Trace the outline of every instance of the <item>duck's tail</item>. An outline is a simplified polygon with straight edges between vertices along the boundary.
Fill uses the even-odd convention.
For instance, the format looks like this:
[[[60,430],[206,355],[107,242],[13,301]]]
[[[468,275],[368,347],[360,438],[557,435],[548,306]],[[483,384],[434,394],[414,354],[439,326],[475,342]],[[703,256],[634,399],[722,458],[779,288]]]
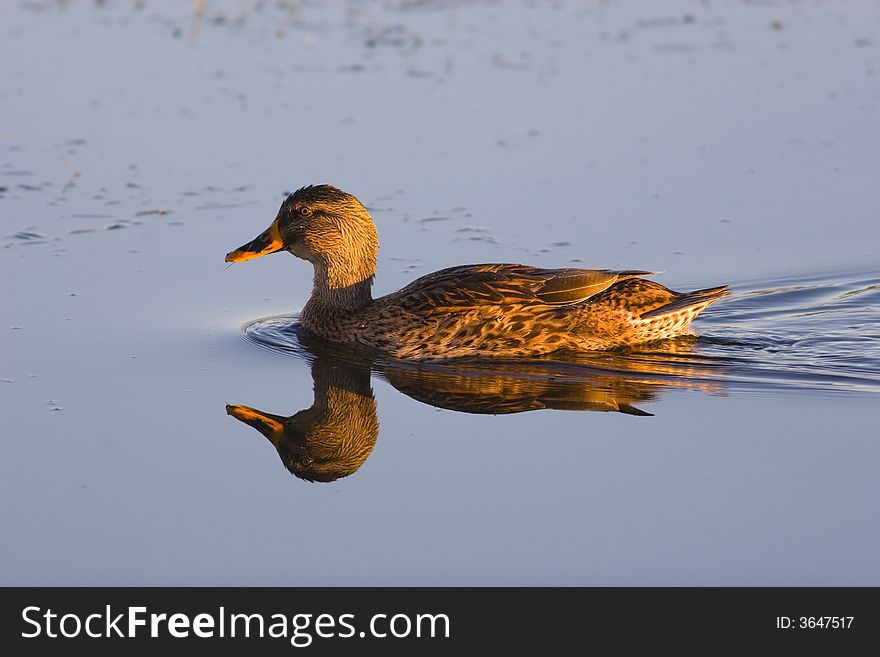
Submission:
[[[720,299],[730,295],[726,285],[703,289],[681,294],[671,301],[641,314],[637,320],[643,332],[650,335],[648,339],[653,340],[662,339],[688,333],[688,327],[693,319],[708,306]]]

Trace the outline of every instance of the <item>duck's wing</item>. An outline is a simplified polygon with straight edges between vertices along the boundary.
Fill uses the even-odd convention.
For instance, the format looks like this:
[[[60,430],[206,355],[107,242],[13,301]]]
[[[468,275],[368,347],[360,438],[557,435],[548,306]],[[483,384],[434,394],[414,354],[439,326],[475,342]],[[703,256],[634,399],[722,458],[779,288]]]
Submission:
[[[646,271],[632,270],[621,271],[566,268],[562,269],[545,269],[515,264],[481,264],[454,267],[438,271],[420,278],[393,295],[396,303],[406,305],[410,303],[443,310],[488,304],[497,305],[517,304],[559,306],[580,303],[605,290],[618,281],[655,273]]]

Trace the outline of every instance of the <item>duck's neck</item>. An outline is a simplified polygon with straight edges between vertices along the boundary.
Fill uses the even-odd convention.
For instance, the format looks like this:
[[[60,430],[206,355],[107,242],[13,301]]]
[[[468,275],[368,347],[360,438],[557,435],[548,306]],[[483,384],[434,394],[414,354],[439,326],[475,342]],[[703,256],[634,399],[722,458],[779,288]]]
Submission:
[[[371,289],[375,270],[375,260],[373,264],[365,263],[358,267],[356,263],[350,262],[336,266],[330,262],[314,262],[314,278],[312,295],[302,311],[301,320],[304,326],[318,334],[331,337],[359,310],[369,305],[372,301]]]
[[[301,316],[302,323],[308,328],[326,336],[345,326],[355,313],[373,303],[371,288],[376,269],[378,242],[373,221],[360,205],[365,217],[357,221],[339,223],[339,229],[332,234],[332,240],[327,236],[327,246],[320,252],[311,252],[306,257],[314,266],[313,292]]]
[[[341,312],[349,312],[357,310],[369,305],[372,301],[371,289],[373,281],[373,274],[359,280],[346,277],[333,276],[323,265],[315,265],[315,270],[312,294],[307,306],[319,306],[328,310],[335,310]]]

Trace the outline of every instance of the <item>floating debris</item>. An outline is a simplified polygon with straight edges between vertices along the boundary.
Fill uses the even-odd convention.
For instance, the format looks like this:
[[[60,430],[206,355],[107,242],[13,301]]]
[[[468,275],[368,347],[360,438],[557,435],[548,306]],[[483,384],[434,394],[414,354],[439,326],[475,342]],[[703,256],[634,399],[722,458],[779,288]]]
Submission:
[[[13,235],[13,238],[24,240],[33,240],[37,239],[41,240],[46,239],[44,236],[34,232],[26,231],[21,231]]]
[[[65,186],[65,190],[74,185],[74,180],[80,177],[80,172],[70,159],[66,157],[62,156],[61,160],[68,169],[70,173],[70,178],[67,182]]]
[[[401,49],[415,49],[421,46],[423,41],[420,35],[403,25],[391,25],[377,28],[372,28],[368,30],[365,38],[365,47],[372,48],[379,46],[391,47]]]
[[[146,210],[142,210],[135,213],[135,216],[158,215],[164,215],[170,212],[165,208],[159,208],[152,209]]]

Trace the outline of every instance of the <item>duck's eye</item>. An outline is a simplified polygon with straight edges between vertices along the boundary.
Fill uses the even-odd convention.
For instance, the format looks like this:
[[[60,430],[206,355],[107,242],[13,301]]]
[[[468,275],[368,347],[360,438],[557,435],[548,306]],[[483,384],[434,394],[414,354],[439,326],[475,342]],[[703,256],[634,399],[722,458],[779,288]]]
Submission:
[[[301,467],[307,467],[311,466],[314,461],[312,457],[306,456],[305,456],[298,460]]]
[[[300,206],[298,211],[299,211],[300,216],[307,217],[311,215],[312,211],[310,207],[306,206]]]

